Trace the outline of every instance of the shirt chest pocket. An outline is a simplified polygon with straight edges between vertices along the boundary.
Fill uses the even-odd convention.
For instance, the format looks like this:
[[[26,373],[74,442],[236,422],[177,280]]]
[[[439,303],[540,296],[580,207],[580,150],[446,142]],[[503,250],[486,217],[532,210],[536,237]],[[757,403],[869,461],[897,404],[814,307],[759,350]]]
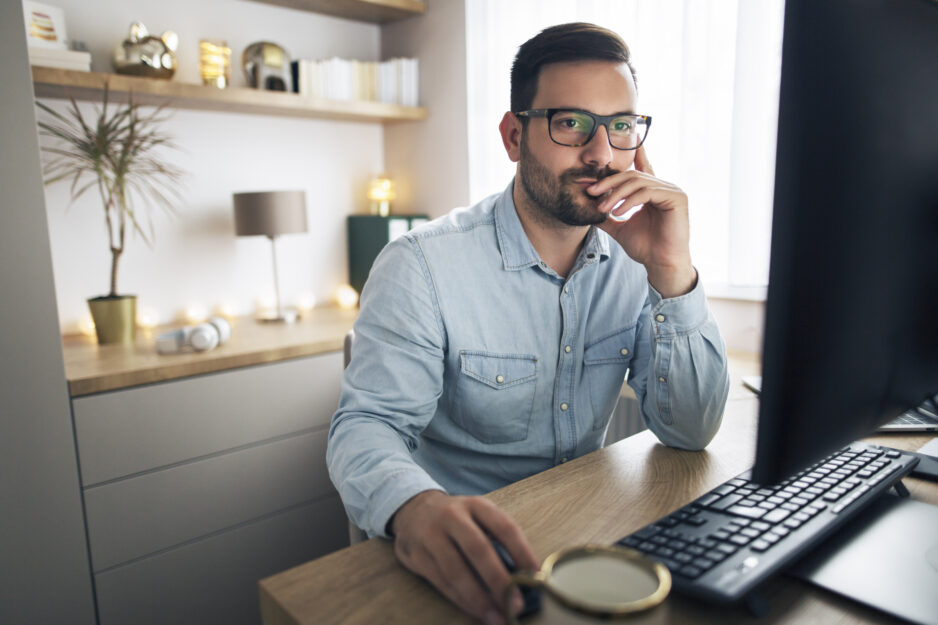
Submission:
[[[598,430],[606,427],[617,402],[632,356],[635,340],[636,326],[632,325],[591,343],[586,346],[584,352],[584,371],[588,381],[591,405],[593,412],[593,429]]]
[[[533,355],[503,354],[464,350],[459,353],[459,371],[452,409],[453,421],[482,443],[503,443],[520,441],[526,439],[533,412],[537,378],[536,371],[537,358]]]

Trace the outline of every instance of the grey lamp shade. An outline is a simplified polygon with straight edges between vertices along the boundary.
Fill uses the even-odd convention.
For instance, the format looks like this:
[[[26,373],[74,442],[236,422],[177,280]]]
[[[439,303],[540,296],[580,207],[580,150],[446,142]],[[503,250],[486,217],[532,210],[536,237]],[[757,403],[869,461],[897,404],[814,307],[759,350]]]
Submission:
[[[268,191],[264,192],[233,193],[236,236],[264,235],[271,237],[283,234],[307,232],[307,217],[305,195],[305,191]]]

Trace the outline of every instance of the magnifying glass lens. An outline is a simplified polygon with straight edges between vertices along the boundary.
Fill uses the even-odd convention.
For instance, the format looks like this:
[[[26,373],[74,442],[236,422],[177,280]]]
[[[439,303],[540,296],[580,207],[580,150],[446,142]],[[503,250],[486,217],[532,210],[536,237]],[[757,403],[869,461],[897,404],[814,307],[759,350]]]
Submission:
[[[597,610],[612,611],[623,604],[641,600],[653,595],[659,587],[659,579],[652,571],[636,562],[611,555],[597,553],[584,557],[578,557],[558,561],[551,572],[549,583],[553,591],[568,599],[588,605]]]

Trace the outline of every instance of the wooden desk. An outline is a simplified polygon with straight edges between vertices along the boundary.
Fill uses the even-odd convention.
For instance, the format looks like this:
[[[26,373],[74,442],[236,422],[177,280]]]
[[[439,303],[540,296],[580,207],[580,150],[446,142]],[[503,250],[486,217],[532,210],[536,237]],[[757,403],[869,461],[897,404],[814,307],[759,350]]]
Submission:
[[[489,497],[508,512],[522,525],[539,559],[563,547],[589,542],[608,544],[689,502],[752,465],[754,456],[757,404],[755,397],[734,393],[728,403],[720,432],[704,452],[684,452],[662,446],[648,430],[591,454],[491,493]],[[389,541],[374,539],[326,556],[260,581],[261,611],[265,625],[406,623],[410,624],[473,623],[423,581],[397,564]],[[885,623],[890,619],[863,606],[789,578],[780,577],[766,585],[766,596],[772,611],[761,619],[752,618],[742,607],[718,608],[672,593],[664,605],[627,622],[632,623],[837,623]],[[909,478],[904,481],[916,499],[938,504],[938,484]],[[868,439],[873,442],[911,450],[919,448],[929,436],[889,435]],[[581,622],[559,613],[546,611],[525,622],[530,624]]]

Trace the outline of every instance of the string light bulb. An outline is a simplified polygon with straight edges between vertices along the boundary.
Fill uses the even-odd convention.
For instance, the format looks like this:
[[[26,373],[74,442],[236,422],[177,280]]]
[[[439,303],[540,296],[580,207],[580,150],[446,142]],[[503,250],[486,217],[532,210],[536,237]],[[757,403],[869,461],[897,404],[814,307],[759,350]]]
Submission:
[[[335,294],[336,300],[340,308],[347,309],[352,309],[358,304],[359,298],[358,292],[352,287],[349,285],[345,284],[338,287]]]

